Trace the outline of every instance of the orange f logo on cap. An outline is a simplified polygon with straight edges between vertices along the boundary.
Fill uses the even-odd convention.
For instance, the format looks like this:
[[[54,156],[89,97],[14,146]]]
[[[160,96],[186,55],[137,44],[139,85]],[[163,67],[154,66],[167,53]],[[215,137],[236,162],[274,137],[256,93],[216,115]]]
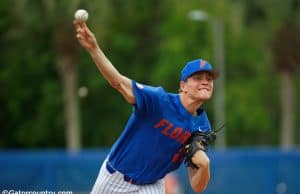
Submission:
[[[206,63],[206,61],[205,60],[201,60],[200,63],[200,68],[202,69]]]

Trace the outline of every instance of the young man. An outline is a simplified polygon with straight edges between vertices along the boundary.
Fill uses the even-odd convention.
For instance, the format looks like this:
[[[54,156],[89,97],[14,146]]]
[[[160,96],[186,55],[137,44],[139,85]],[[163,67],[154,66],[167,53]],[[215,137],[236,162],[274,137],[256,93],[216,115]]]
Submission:
[[[179,94],[166,93],[163,88],[150,86],[141,84],[134,81],[121,74],[111,63],[106,57],[99,47],[95,37],[84,22],[80,22],[74,21],[76,32],[76,36],[80,44],[88,51],[100,72],[113,88],[120,92],[127,102],[132,105],[134,109],[121,135],[113,146],[107,158],[103,163],[97,179],[92,190],[92,194],[123,193],[130,193],[143,194],[152,193],[161,194],[165,193],[163,179],[166,174],[177,169],[184,159],[184,145],[193,132],[198,131],[207,131],[211,130],[210,123],[205,112],[201,107],[203,103],[211,98],[213,91],[213,81],[218,75],[206,61],[200,59],[188,62],[181,72],[180,90]],[[201,192],[205,190],[210,178],[209,158],[204,151],[200,150],[193,155],[192,162],[197,165],[198,169],[188,167],[189,180],[192,188],[196,192]]]

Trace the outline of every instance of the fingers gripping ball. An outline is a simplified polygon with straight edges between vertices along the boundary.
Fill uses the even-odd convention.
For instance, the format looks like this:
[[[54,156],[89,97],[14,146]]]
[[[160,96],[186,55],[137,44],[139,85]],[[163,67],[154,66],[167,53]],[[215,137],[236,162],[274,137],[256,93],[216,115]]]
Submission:
[[[184,147],[185,153],[185,159],[184,163],[188,166],[192,168],[196,169],[200,168],[195,164],[193,163],[192,159],[194,155],[197,151],[201,150],[206,152],[210,144],[211,144],[215,141],[216,137],[216,133],[215,131],[211,131],[207,132],[197,131],[198,132],[194,132],[188,140]]]
[[[82,9],[78,9],[75,13],[74,16],[75,20],[80,22],[84,22],[87,21],[88,17],[88,12],[86,10]]]

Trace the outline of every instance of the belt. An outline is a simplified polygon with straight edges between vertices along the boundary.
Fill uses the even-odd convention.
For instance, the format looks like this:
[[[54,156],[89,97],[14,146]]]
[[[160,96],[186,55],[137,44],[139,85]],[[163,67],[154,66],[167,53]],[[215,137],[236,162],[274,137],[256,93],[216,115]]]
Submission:
[[[142,183],[131,178],[125,175],[123,175],[124,177],[124,181],[125,181],[132,184],[137,185],[141,185],[152,184],[150,183]],[[109,173],[112,174],[116,172],[116,169],[111,166],[112,165],[107,162],[106,163],[106,168]]]

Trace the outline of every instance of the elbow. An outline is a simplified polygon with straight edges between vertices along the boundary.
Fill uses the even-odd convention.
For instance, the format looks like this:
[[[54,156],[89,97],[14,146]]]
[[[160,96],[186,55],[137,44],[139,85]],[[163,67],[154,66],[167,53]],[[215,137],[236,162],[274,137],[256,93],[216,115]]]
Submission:
[[[120,90],[122,87],[122,80],[123,82],[122,77],[122,75],[118,74],[116,75],[112,78],[111,79],[107,79],[111,87],[115,88],[116,90]]]
[[[207,177],[207,179],[197,184],[197,183],[191,185],[193,190],[195,191],[193,192],[199,193],[204,192],[206,190],[210,177]]]
[[[200,193],[205,191],[207,186],[207,184],[203,184],[205,185],[196,186],[192,186],[193,191],[197,193]]]
[[[111,87],[117,89],[115,90],[119,90],[121,87],[121,83],[118,81],[109,81],[109,83]]]

